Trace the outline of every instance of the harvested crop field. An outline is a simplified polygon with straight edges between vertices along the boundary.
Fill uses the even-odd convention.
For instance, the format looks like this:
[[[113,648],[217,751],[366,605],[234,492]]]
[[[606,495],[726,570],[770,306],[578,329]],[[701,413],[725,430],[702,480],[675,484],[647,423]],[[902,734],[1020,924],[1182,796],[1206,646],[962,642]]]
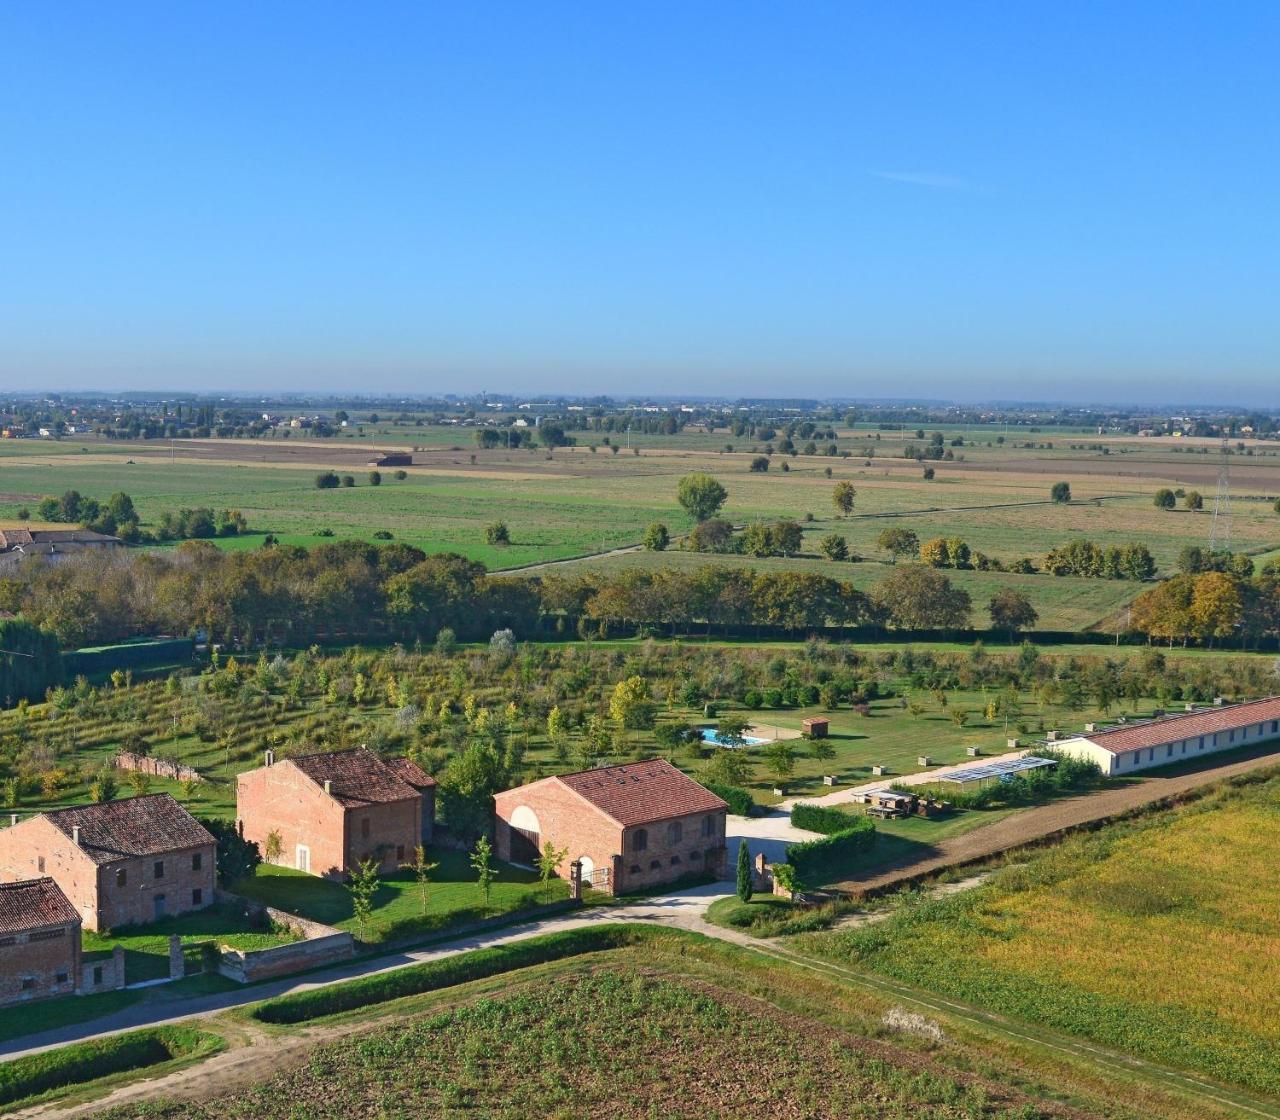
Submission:
[[[627,1120],[658,1117],[865,1118],[911,1117],[917,1120],[1034,1120],[1038,1117],[1087,1115],[1055,1106],[1038,1106],[1020,1093],[973,1076],[944,1071],[926,1057],[824,1028],[755,1000],[639,967],[608,966],[529,986],[345,1042],[322,1045],[305,1065],[250,1090],[196,1104],[188,1102],[115,1110],[111,1120],[323,1120],[353,1117],[573,1117]]]
[[[805,947],[830,958],[861,965],[938,992],[1273,1096],[1280,1095],[1280,920],[1274,904],[1280,887],[1275,851],[1280,842],[1280,777],[1273,771],[1204,796],[1181,809],[1110,826],[1095,834],[1079,836],[1006,869],[972,892],[905,908],[892,919],[867,930],[808,938]]]

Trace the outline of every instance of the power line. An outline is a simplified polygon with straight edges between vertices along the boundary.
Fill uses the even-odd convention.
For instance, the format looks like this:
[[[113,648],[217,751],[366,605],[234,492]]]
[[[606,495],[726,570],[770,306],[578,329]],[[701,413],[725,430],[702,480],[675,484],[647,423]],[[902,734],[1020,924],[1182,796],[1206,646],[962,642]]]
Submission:
[[[1229,472],[1230,456],[1229,439],[1224,435],[1221,444],[1221,460],[1212,518],[1209,548],[1211,553],[1220,550],[1229,552],[1231,545],[1230,476]]]

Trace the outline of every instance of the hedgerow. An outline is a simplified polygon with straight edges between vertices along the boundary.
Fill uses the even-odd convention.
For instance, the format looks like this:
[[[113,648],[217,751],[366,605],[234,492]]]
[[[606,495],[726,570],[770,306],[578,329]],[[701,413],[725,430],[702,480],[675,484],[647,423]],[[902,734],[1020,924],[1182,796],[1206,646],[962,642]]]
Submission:
[[[575,956],[619,948],[652,937],[663,936],[662,931],[629,924],[612,924],[579,928],[461,954],[397,970],[263,1001],[251,1014],[259,1021],[276,1024],[294,1024],[489,977],[505,972]]]
[[[0,1064],[0,1104],[6,1104],[67,1086],[81,1084],[116,1073],[145,1068],[202,1051],[212,1050],[218,1042],[214,1036],[188,1028],[170,1027],[141,1030],[66,1046]]]

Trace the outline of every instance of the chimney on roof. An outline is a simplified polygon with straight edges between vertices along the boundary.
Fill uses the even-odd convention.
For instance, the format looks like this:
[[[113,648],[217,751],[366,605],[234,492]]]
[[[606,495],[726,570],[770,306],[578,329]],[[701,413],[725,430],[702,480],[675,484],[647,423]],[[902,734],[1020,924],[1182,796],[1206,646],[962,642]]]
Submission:
[[[331,786],[331,780],[325,779],[323,784],[325,795],[331,795],[332,791]]]
[[[79,825],[73,825],[72,832],[72,836],[73,842],[76,846],[80,846],[81,840],[80,834],[81,830]]]
[[[264,754],[264,764],[267,768],[273,766],[275,762],[275,752],[269,748]]]

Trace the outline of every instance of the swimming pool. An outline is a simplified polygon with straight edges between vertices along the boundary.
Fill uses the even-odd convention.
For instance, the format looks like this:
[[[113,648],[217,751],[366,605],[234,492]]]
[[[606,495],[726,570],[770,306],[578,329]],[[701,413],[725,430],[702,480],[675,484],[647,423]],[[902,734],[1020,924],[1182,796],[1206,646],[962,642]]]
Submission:
[[[726,744],[722,742],[714,728],[703,728],[700,734],[704,742],[722,746],[738,747],[738,744]],[[751,746],[765,743],[769,740],[743,735],[741,746]]]

